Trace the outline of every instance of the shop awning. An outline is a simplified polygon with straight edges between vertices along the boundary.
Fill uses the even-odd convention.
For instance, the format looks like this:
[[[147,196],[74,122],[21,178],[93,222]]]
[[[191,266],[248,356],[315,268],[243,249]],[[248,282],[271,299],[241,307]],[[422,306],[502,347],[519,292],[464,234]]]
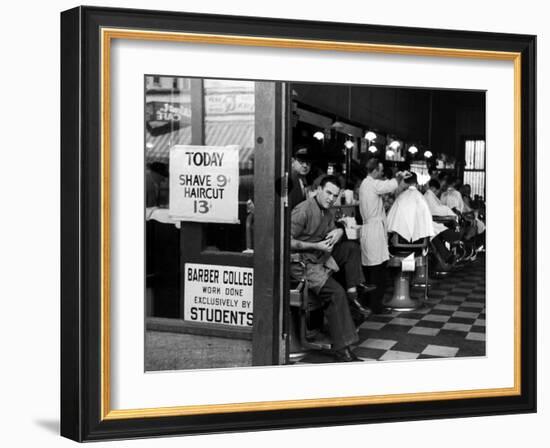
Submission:
[[[254,122],[249,122],[239,123],[207,122],[205,132],[205,144],[209,146],[216,146],[239,145],[241,148],[239,159],[241,168],[246,168],[249,160],[252,158],[254,147]],[[158,136],[154,136],[147,132],[146,139],[146,163],[159,162],[168,163],[170,148],[176,144],[191,144],[191,127],[187,127]]]
[[[168,163],[169,155],[169,151],[172,146],[179,144],[190,144],[191,140],[191,127],[186,127],[175,131],[156,136],[154,136],[147,132],[146,137],[146,162],[159,162]]]

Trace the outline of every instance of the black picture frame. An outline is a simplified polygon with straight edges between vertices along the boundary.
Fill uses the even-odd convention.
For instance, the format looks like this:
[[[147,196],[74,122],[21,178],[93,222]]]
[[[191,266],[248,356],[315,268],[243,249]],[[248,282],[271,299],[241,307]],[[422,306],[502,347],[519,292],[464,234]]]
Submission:
[[[536,239],[536,36],[527,35],[321,22],[92,7],[78,7],[61,13],[61,349],[61,435],[79,441],[305,427],[536,412]],[[380,404],[324,406],[299,409],[277,409],[240,412],[218,412],[194,415],[155,416],[106,419],[102,393],[101,324],[102,289],[101,214],[106,212],[102,207],[101,182],[101,28],[113,28],[260,37],[264,38],[363,43],[412,47],[516,53],[521,56],[520,115],[520,179],[516,181],[521,190],[520,276],[521,280],[520,299],[519,389],[516,395]]]

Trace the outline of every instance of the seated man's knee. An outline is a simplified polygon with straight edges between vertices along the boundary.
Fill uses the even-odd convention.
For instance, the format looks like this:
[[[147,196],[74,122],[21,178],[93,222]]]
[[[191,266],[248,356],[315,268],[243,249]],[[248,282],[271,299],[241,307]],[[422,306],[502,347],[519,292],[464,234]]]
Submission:
[[[325,302],[331,303],[337,306],[343,302],[347,302],[347,298],[345,290],[340,283],[331,277],[327,282],[325,286],[321,292],[325,297]]]
[[[346,254],[348,254],[348,256],[360,256],[361,254],[361,250],[359,244],[353,241],[347,240],[340,243],[343,250],[345,250]]]
[[[347,303],[347,296],[345,291],[343,287],[337,282],[337,286],[333,291],[332,296],[330,300],[336,305],[340,305],[342,302]]]

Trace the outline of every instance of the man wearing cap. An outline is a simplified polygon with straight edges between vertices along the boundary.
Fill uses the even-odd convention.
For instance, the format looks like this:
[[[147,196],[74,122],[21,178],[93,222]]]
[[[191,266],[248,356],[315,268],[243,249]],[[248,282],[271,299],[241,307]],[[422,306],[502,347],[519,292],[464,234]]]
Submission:
[[[310,148],[306,145],[298,145],[295,148],[291,162],[291,170],[288,187],[289,189],[288,195],[289,209],[291,210],[298,204],[307,199],[307,176],[310,172],[311,168],[311,155]]]

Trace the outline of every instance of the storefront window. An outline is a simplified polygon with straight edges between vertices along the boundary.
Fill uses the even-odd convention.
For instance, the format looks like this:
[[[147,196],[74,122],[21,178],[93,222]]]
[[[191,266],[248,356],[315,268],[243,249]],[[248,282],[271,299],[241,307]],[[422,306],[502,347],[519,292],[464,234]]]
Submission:
[[[251,81],[204,80],[204,137],[206,146],[216,146],[239,145],[239,224],[204,224],[204,249],[237,252],[251,252],[253,248],[252,234],[254,215],[254,145],[255,83]]]
[[[145,146],[144,150],[145,164],[146,248],[146,261],[148,308],[149,316],[178,318],[180,314],[179,283],[180,259],[180,231],[170,219],[168,211],[169,201],[169,162],[170,148],[178,144],[191,144],[191,100],[189,79],[177,77],[155,76],[145,76]]]
[[[189,83],[185,78],[153,76],[147,76],[145,80],[146,91],[145,118],[146,133],[145,138],[145,161],[147,169],[147,207],[157,206],[162,207],[168,207],[168,187],[169,155],[171,147],[178,144],[191,144],[191,103]],[[151,176],[153,180],[149,182]]]

